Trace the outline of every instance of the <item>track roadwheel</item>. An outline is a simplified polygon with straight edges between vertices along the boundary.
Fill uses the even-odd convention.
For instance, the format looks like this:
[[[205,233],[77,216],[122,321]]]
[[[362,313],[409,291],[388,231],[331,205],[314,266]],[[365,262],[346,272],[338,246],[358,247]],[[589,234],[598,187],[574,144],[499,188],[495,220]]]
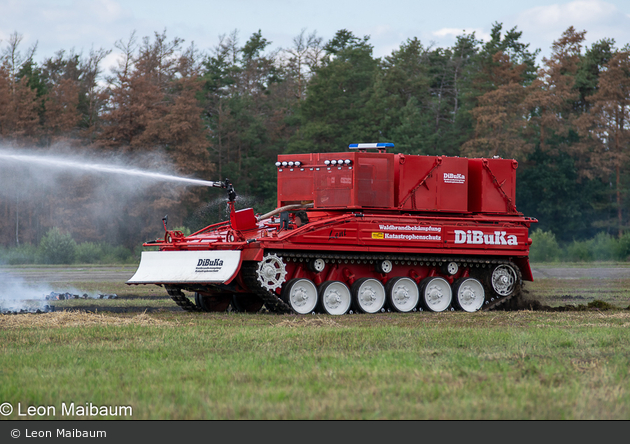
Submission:
[[[297,314],[307,314],[313,312],[318,302],[318,294],[317,289],[313,282],[307,279],[300,278],[298,279],[291,279],[284,287],[282,291],[282,298]]]
[[[454,300],[454,305],[464,311],[469,312],[475,312],[481,309],[485,300],[485,293],[484,288],[480,281],[474,278],[463,278],[456,280],[453,286]]]
[[[231,301],[233,310],[237,312],[255,313],[259,311],[262,307],[264,305],[264,301],[254,294],[244,293],[237,293],[232,296],[232,301]]]
[[[337,281],[326,281],[319,287],[319,297],[322,310],[326,313],[332,315],[343,315],[349,310],[351,303],[351,296],[350,291],[344,283]]]
[[[229,306],[231,301],[231,297],[229,294],[221,293],[211,293],[209,294],[195,293],[195,304],[205,312],[222,312],[226,311]]]
[[[423,306],[430,311],[435,312],[441,312],[446,310],[450,306],[452,299],[452,291],[448,281],[439,277],[428,277],[421,282],[420,291],[420,299]]]
[[[418,305],[419,299],[419,290],[417,285],[412,279],[405,277],[400,277],[389,280],[386,287],[387,301],[392,310],[399,312],[410,312]]]
[[[361,278],[354,283],[352,287],[352,299],[357,311],[365,313],[377,313],[382,309],[385,303],[385,288],[378,280],[371,278]]]
[[[518,275],[512,265],[506,264],[502,264],[495,267],[490,276],[490,285],[496,294],[502,297],[511,296],[517,290],[520,285]]]

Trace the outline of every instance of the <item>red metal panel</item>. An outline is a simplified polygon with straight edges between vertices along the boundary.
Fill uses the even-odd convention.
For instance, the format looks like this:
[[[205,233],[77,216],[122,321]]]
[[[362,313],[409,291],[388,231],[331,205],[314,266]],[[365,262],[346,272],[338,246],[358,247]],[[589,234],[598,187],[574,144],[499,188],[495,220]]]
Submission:
[[[247,208],[241,210],[235,211],[232,216],[231,221],[232,227],[237,230],[249,230],[257,227],[257,220],[255,216],[253,208]]]
[[[316,208],[386,208],[408,210],[462,213],[475,212],[515,214],[515,177],[516,161],[507,159],[472,159],[438,156],[395,155],[388,153],[358,153],[331,153],[284,155],[277,156],[280,162],[291,161],[301,161],[300,167],[279,167],[278,172],[278,206],[297,203],[314,202]],[[351,164],[342,163],[347,159]],[[338,164],[332,165],[333,159]]]
[[[303,164],[298,167],[280,167],[278,170],[278,206],[281,206],[309,201],[313,201],[314,197],[314,185],[312,165],[316,164],[316,155],[310,154],[300,154],[296,155],[278,155],[278,162],[299,161]]]
[[[502,213],[516,213],[515,202],[515,192],[516,170],[518,164],[515,160],[505,159],[469,159],[469,175],[470,179],[468,199],[469,201],[469,210],[473,212]]]
[[[356,205],[361,207],[390,208],[394,207],[394,154],[378,154],[358,153],[356,157],[356,164],[355,168],[356,180]]]
[[[394,201],[394,169],[393,165],[394,155],[385,153],[322,153],[309,155],[278,155],[279,162],[298,161],[303,163],[298,167],[278,167],[278,206],[309,201],[314,202],[316,208],[392,208]],[[331,164],[334,159],[335,165]]]
[[[390,251],[441,254],[465,254],[511,254],[526,255],[529,247],[528,231],[527,226],[497,219],[490,225],[485,217],[464,218],[442,217],[420,217],[408,216],[388,217],[364,215],[360,218],[345,218],[334,223],[328,223],[325,218],[322,222],[315,222],[304,231],[292,235],[288,233],[284,244],[295,243],[306,249],[335,249],[343,246],[349,251],[378,251]]]
[[[468,208],[468,160],[464,158],[452,157],[424,156],[400,156],[397,163],[398,171],[397,177],[396,204],[400,209],[427,211],[460,212],[466,212]]]
[[[336,167],[324,166],[315,171],[315,208],[336,207],[349,207],[357,205],[353,201],[353,170],[348,167]]]

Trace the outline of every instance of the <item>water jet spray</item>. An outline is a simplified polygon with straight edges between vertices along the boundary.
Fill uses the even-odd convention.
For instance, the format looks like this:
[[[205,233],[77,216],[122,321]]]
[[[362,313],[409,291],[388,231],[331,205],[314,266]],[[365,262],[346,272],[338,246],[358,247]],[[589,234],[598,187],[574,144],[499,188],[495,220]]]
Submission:
[[[43,167],[54,168],[73,168],[86,171],[124,175],[153,180],[162,181],[180,182],[195,185],[213,187],[221,187],[225,188],[224,183],[176,176],[159,172],[145,171],[134,168],[127,168],[110,164],[88,163],[73,159],[61,159],[55,156],[47,155],[17,154],[0,150],[0,159],[7,161],[22,162],[39,165]]]

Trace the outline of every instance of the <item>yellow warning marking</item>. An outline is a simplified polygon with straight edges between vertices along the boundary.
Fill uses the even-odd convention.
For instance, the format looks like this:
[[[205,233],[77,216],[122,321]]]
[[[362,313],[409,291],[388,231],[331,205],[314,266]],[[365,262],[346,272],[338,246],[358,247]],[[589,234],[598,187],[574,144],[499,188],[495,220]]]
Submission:
[[[384,239],[384,233],[382,232],[372,232],[372,239]]]

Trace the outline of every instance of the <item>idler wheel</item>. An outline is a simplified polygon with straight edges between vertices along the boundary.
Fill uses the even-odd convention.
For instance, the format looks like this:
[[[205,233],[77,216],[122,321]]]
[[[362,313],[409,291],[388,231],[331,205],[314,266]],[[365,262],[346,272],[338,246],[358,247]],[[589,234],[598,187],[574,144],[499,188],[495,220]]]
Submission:
[[[323,312],[332,315],[342,315],[348,312],[351,304],[351,294],[349,288],[343,283],[339,281],[327,281],[322,284],[319,289],[319,298]]]
[[[392,310],[399,312],[410,312],[415,309],[419,302],[419,289],[416,283],[412,279],[405,277],[400,277],[389,280],[386,287],[387,301]]]
[[[514,293],[520,283],[518,279],[518,276],[515,270],[511,265],[506,264],[502,264],[494,268],[490,277],[490,285],[496,294],[503,297],[510,296]]]

